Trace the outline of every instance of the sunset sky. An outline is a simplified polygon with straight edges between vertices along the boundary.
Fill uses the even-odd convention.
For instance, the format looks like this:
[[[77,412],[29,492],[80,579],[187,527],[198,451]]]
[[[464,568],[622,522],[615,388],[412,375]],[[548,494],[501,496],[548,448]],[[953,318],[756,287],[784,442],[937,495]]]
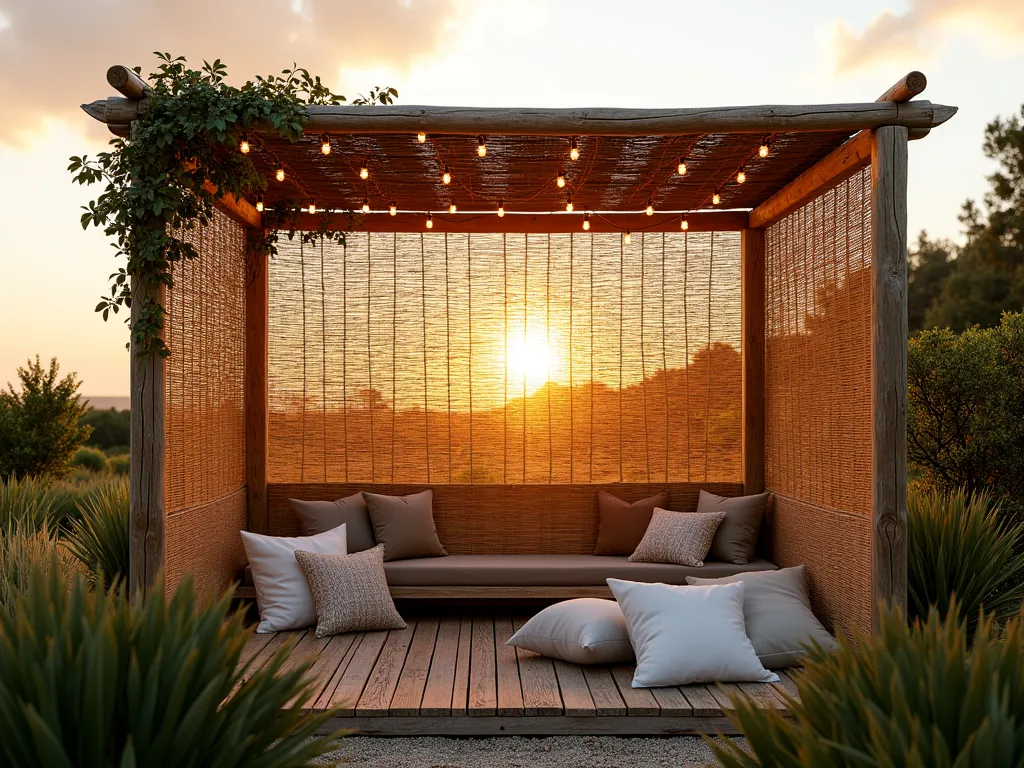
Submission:
[[[73,186],[65,169],[69,155],[100,152],[110,136],[77,106],[111,94],[103,74],[114,63],[154,68],[154,49],[185,55],[197,66],[203,58],[223,58],[235,83],[299,62],[350,97],[379,84],[397,87],[400,103],[563,107],[608,106],[668,107],[748,104],[871,101],[909,69],[922,69],[930,78],[926,98],[961,108],[958,115],[910,150],[909,228],[912,239],[923,228],[933,236],[960,238],[957,214],[964,198],[982,196],[992,167],[980,152],[984,126],[996,116],[1018,113],[1024,100],[1024,4],[1019,0],[864,0],[860,2],[675,2],[591,0],[285,0],[159,3],[146,0],[0,0],[0,231],[0,386],[31,356],[57,357],[65,371],[78,371],[86,396],[128,394],[127,331],[119,321],[105,323],[91,311],[119,263],[102,234],[79,228],[79,207],[100,191]]]

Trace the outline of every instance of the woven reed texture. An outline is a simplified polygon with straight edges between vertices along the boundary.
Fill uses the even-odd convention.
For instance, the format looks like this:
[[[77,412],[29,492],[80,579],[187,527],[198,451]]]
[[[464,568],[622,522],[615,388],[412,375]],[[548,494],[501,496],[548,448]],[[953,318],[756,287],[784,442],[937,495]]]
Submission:
[[[695,512],[700,488],[722,496],[742,495],[742,483],[615,483],[610,484],[540,485],[485,485],[433,484],[433,510],[439,538],[449,554],[592,554],[597,538],[598,526],[597,495],[602,489],[631,503],[667,490],[669,509]],[[404,495],[424,490],[424,485],[406,484],[305,483],[301,484],[271,484],[268,489],[269,533],[273,535],[299,535],[298,523],[286,499],[337,499],[362,491],[394,495]]]
[[[285,243],[270,264],[269,375],[270,482],[446,483],[523,484],[637,482],[737,481],[740,477],[740,266],[738,233],[636,235],[628,246],[616,235],[491,235],[349,234],[346,247]]]
[[[226,587],[235,573],[226,566],[236,561],[240,545],[238,530],[245,526],[245,494],[237,495],[245,486],[244,389],[245,276],[245,229],[217,210],[210,225],[185,234],[200,256],[172,266],[173,287],[166,292],[165,340],[171,352],[165,364],[165,502],[168,518],[166,533],[168,586],[184,573],[193,573],[198,583]]]
[[[870,630],[872,538],[871,268],[870,167],[852,176],[769,228],[766,233],[765,486],[776,494],[771,558],[781,566],[808,564],[816,609],[833,625]]]
[[[333,136],[331,155],[322,156],[318,136],[303,136],[296,145],[267,134],[254,137],[251,157],[270,185],[264,197],[268,205],[298,198],[303,205],[312,196],[320,207],[358,211],[365,197],[373,210],[385,210],[393,200],[401,210],[444,211],[453,198],[462,210],[493,211],[501,200],[508,211],[563,211],[567,193],[572,195],[576,211],[640,211],[650,198],[660,211],[686,211],[710,207],[712,193],[721,190],[721,208],[753,208],[850,137],[844,132],[773,134],[770,157],[761,160],[757,153],[762,137],[756,134],[702,134],[673,137],[580,137],[580,160],[569,160],[569,137],[487,136],[487,156],[477,157],[477,136],[431,135],[423,145],[411,134]],[[681,156],[687,157],[688,173],[679,177],[676,167]],[[554,182],[560,170],[565,170],[566,187],[559,189]],[[746,169],[747,181],[741,185],[734,180],[740,166]],[[273,176],[280,166],[286,170],[285,182],[277,182]],[[446,164],[453,178],[448,186],[441,182]],[[370,177],[362,181],[358,172],[365,163]]]

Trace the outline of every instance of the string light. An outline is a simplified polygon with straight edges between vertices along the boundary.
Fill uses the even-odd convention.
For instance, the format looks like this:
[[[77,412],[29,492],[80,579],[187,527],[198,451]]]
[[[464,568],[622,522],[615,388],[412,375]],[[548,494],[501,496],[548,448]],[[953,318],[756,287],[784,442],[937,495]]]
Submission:
[[[680,157],[680,159],[677,167],[677,171],[678,175],[682,176],[687,173],[687,163],[685,157]]]
[[[632,238],[631,231],[627,229],[624,235],[623,240],[626,245],[631,244]]]
[[[680,226],[681,230],[685,231],[689,229],[689,224],[687,219],[684,215],[681,220],[681,224]]]
[[[654,214],[654,210],[653,203],[652,199],[649,198],[646,208],[646,215],[651,216]]]
[[[579,159],[580,154],[576,138],[572,137],[570,141],[570,151],[569,153],[570,159],[574,161]]]
[[[370,205],[367,198],[364,198],[361,208],[364,213],[370,213]]]
[[[717,191],[715,191],[712,197],[712,205],[718,205],[721,201],[720,193]]]
[[[564,170],[560,170],[556,178],[556,185],[560,188],[565,188],[566,182]]]
[[[448,165],[445,165],[443,170],[442,181],[444,185],[449,185],[451,181],[451,174]]]
[[[257,194],[256,203],[255,207],[258,212],[264,212],[264,203],[262,194]]]
[[[389,212],[391,216],[396,216],[397,214],[397,207],[396,202],[392,201],[389,207]]]
[[[738,184],[743,184],[747,179],[744,167],[740,167],[736,175],[736,180]]]
[[[589,213],[584,215],[583,225],[582,226],[584,231],[589,231],[590,227],[590,220]]]
[[[764,158],[768,157],[770,150],[769,138],[765,137],[762,140],[758,150],[758,154],[760,158]]]
[[[457,212],[457,208],[455,202],[451,200],[448,210],[450,214],[453,214]]]
[[[571,196],[567,196],[566,201],[565,210],[568,212],[572,212],[574,208]]]
[[[310,198],[308,206],[308,214],[315,214],[317,209],[316,208],[315,201]]]
[[[331,154],[331,147],[329,134],[325,133],[320,136],[321,146],[321,151],[324,156]]]
[[[369,171],[367,166],[363,165],[360,169],[359,175],[362,180],[367,180],[369,176]]]
[[[478,157],[483,158],[487,155],[487,148],[485,138],[484,136],[480,136],[478,142],[478,146],[477,151]]]
[[[240,140],[239,149],[242,154],[248,154],[250,151],[250,145],[247,134],[243,133]]]
[[[432,214],[428,213],[426,219],[426,221],[425,225],[427,229],[432,229],[433,225]]]
[[[427,136],[425,132],[419,132],[417,135],[417,139],[418,143],[422,143],[421,144],[426,142]]]
[[[278,168],[276,172],[276,180],[279,182],[283,182],[286,176],[284,168]]]
[[[499,201],[498,204],[497,213],[498,217],[504,217],[505,213],[504,204],[503,206],[503,201]]]

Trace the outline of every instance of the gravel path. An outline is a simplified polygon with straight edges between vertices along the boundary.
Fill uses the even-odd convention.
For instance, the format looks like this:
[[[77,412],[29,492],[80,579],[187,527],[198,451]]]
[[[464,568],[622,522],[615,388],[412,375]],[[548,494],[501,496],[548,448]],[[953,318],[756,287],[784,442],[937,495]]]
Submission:
[[[704,768],[716,765],[712,752],[699,737],[691,736],[657,738],[581,737],[562,736],[545,738],[508,737],[492,738],[464,738],[414,737],[396,738],[350,737],[340,742],[340,748],[322,759],[322,765],[369,766],[376,768],[645,768],[649,767]]]

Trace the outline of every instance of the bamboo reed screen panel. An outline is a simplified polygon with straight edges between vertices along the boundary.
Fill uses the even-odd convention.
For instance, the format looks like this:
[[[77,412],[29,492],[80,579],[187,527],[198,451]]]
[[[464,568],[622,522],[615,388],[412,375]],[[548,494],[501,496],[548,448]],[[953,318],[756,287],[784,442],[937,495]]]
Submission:
[[[193,573],[198,586],[223,589],[244,561],[238,531],[245,527],[245,477],[245,436],[244,431],[245,229],[217,210],[211,223],[186,235],[198,252],[198,258],[172,264],[173,286],[166,291],[165,340],[171,352],[165,363],[165,481],[167,580],[169,588],[185,573]]]
[[[772,535],[772,556],[779,565],[808,564],[814,606],[831,626],[870,630],[871,594],[872,428],[871,379],[871,259],[870,168],[860,171],[766,230],[765,484],[775,495]]]
[[[270,264],[269,373],[270,482],[435,483],[514,484],[737,481],[740,477],[740,266],[738,233],[636,234],[629,246],[617,235],[452,235],[411,233],[349,235],[346,246],[285,243]]]

